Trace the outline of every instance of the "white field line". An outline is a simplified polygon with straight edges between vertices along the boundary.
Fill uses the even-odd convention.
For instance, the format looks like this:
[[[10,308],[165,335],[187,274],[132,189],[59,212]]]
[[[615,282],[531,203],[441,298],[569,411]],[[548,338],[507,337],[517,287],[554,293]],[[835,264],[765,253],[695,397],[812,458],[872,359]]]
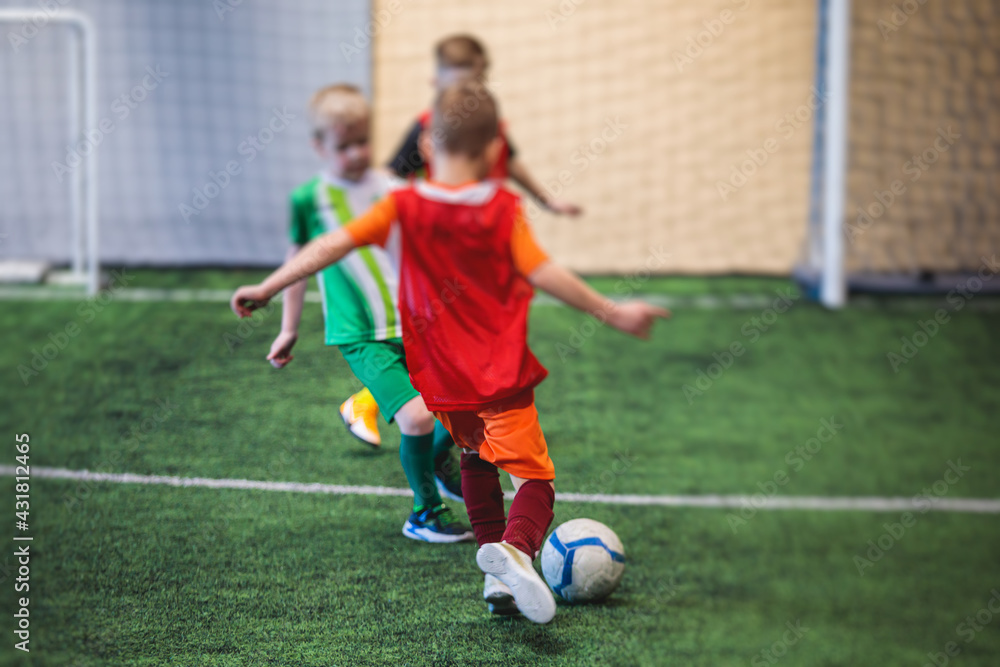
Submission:
[[[228,303],[233,290],[205,289],[169,289],[136,287],[122,289],[109,296],[111,301],[148,302],[181,302]],[[765,295],[734,295],[726,297],[711,296],[675,297],[657,294],[634,296],[664,307],[682,306],[700,309],[741,308],[764,308],[777,298]],[[34,288],[16,287],[0,287],[0,300],[47,301],[81,301],[85,297],[78,291],[40,287]],[[563,304],[541,293],[533,300],[536,306],[562,306]],[[306,302],[321,303],[321,294],[315,290],[306,293]],[[612,300],[621,300],[612,295]]]
[[[917,505],[912,498],[896,497],[831,497],[809,496],[773,496],[762,499],[758,496],[751,504],[750,496],[721,495],[632,495],[557,493],[555,498],[562,502],[641,506],[718,508],[740,509],[746,507],[767,510],[865,511],[874,512],[920,511],[926,506],[927,496],[922,496],[923,504]],[[223,489],[241,489],[334,495],[395,496],[413,496],[410,489],[379,486],[357,486],[314,483],[276,482],[230,479],[192,478],[121,473],[106,473],[33,466],[30,477],[108,483],[158,485]],[[1000,514],[1000,499],[937,498],[931,500],[930,510],[944,512]],[[12,477],[15,473],[15,466],[0,466],[0,475]],[[514,497],[512,492],[505,492],[507,499]]]
[[[694,295],[681,296],[636,293],[628,297],[642,299],[661,307],[698,310],[762,310],[768,308],[778,296],[773,294]],[[108,297],[113,301],[144,302],[177,302],[228,303],[233,290],[224,289],[152,288],[134,287],[118,290]],[[927,311],[946,306],[943,299],[931,297],[918,297],[904,296],[882,300],[864,296],[850,298],[847,306],[866,310],[881,309],[893,311]],[[0,286],[0,301],[82,301],[87,297],[78,290],[48,287]],[[971,310],[991,312],[1000,310],[1000,299],[978,299],[967,303]],[[564,306],[546,294],[537,294],[533,303],[538,306]],[[310,290],[306,295],[306,302],[317,303],[321,301],[320,292]],[[608,295],[612,300],[621,301],[622,297],[615,295]]]

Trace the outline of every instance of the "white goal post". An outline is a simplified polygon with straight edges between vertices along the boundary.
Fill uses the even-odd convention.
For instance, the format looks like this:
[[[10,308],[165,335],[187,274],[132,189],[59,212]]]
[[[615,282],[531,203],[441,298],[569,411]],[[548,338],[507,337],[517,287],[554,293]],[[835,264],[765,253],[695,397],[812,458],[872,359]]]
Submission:
[[[69,56],[69,114],[68,143],[77,142],[86,129],[97,127],[96,76],[96,32],[93,23],[86,14],[73,10],[50,11],[37,7],[33,8],[0,8],[0,24],[22,24],[37,29],[49,24],[60,24],[69,28],[70,41]],[[86,285],[88,294],[96,294],[100,285],[98,242],[97,150],[90,150],[83,157],[82,169],[74,169],[70,175],[71,273],[73,279]]]
[[[847,293],[844,260],[844,238],[842,229],[845,209],[848,125],[850,50],[850,18],[851,0],[828,0],[820,5],[827,12],[828,34],[826,39],[820,41],[822,73],[826,86],[827,100],[825,137],[824,141],[822,187],[823,272],[819,288],[819,301],[828,308],[839,308],[845,305]]]
[[[826,102],[816,109],[812,157],[809,216],[803,261],[794,270],[794,276],[805,290],[808,297],[831,309],[841,308],[846,304],[848,288],[845,261],[845,251],[842,227],[846,208],[847,156],[849,140],[848,129],[850,81],[851,0],[817,0],[817,14],[815,87]]]
[[[1000,46],[992,29],[1000,20],[1000,4],[990,0],[817,0],[816,86],[827,101],[816,110],[809,217],[804,260],[794,272],[807,295],[832,309],[844,306],[849,293],[902,294],[946,294],[969,283],[989,293],[1000,293],[1000,281],[987,281],[984,275],[996,273],[994,256],[1000,244],[1000,205],[995,195],[1000,169],[1000,142],[996,140],[1000,117],[994,94],[1000,84]]]

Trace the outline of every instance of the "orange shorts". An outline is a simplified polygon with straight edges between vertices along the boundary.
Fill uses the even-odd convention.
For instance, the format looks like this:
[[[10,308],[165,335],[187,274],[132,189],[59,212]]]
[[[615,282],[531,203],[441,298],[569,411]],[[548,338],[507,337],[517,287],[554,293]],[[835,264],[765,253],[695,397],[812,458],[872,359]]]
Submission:
[[[436,416],[452,435],[458,446],[477,452],[480,457],[512,475],[525,479],[540,480],[553,480],[555,476],[553,464],[548,454],[546,442],[538,420],[538,414],[533,401],[533,390],[527,390],[515,396],[474,411],[434,412]]]

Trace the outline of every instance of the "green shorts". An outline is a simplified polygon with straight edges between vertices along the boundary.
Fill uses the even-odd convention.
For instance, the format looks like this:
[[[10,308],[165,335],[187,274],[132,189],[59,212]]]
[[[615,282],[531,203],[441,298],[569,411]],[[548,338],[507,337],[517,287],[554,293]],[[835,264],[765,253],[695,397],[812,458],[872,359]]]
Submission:
[[[410,381],[401,338],[382,341],[368,341],[339,345],[338,348],[354,374],[370,391],[374,397],[384,418],[391,423],[395,414],[405,403],[420,395]]]

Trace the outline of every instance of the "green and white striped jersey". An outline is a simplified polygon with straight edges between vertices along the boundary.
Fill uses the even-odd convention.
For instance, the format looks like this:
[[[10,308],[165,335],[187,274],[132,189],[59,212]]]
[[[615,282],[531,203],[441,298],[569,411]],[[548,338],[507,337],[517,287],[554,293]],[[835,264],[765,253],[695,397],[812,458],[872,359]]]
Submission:
[[[377,246],[369,246],[354,250],[338,263],[320,271],[317,276],[322,298],[327,345],[334,345],[402,338],[401,320],[397,306],[398,269],[391,257],[399,257]],[[367,211],[371,205],[386,195],[399,181],[382,171],[371,168],[359,182],[353,182],[322,174],[294,190],[291,196],[291,215],[290,238],[293,244],[302,245],[323,234],[337,229]],[[390,239],[390,246],[397,241]]]

